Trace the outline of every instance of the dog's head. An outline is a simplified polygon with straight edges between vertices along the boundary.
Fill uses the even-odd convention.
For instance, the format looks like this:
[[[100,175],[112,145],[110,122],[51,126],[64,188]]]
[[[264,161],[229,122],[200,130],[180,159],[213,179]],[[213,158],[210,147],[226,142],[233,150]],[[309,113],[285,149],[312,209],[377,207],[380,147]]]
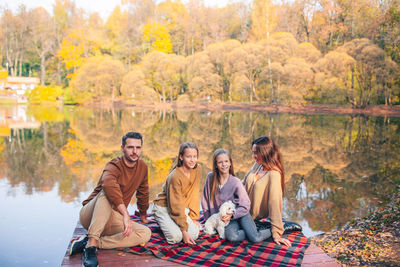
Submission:
[[[235,204],[231,201],[226,201],[228,202],[224,202],[220,207],[219,211],[222,216],[224,216],[228,214],[234,214],[235,212]]]

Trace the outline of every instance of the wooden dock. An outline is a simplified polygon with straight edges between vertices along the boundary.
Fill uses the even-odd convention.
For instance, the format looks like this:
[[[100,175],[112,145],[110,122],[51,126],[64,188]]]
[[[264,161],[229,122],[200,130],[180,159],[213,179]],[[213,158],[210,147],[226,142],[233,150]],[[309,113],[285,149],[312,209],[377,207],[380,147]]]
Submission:
[[[158,266],[167,267],[178,267],[182,266],[181,264],[159,259],[154,256],[142,256],[115,250],[98,250],[98,256],[99,266],[103,267],[120,266],[145,267],[154,267]],[[312,243],[307,249],[303,259],[302,267],[338,267],[339,265],[319,248]],[[64,257],[61,266],[66,267],[75,267],[82,266],[81,258],[81,254],[70,256],[68,254],[70,243],[69,243]],[[71,240],[79,236],[86,234],[88,232],[78,223],[75,229]]]

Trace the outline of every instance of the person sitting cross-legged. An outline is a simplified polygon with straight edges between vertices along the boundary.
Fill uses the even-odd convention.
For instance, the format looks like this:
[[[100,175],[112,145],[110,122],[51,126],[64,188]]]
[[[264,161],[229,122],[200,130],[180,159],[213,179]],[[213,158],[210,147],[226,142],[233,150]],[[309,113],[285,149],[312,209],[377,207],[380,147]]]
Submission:
[[[70,255],[83,252],[82,261],[83,266],[98,266],[97,253],[97,249],[110,249],[120,247],[127,247],[134,246],[148,242],[151,236],[151,230],[147,227],[131,220],[128,212],[127,207],[134,193],[136,192],[137,203],[142,223],[148,223],[146,213],[149,206],[148,167],[140,158],[143,143],[142,134],[135,132],[128,132],[122,139],[121,150],[124,156],[115,158],[107,163],[97,185],[91,194],[83,203],[80,213],[80,221],[83,227],[88,230],[88,235],[80,238],[72,243],[70,249]]]

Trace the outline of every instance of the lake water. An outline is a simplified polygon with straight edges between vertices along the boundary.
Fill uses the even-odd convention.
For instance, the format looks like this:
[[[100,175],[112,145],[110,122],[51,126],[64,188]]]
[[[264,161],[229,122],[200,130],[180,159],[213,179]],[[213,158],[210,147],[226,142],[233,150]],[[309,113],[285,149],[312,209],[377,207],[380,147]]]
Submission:
[[[149,165],[150,193],[151,202],[159,191],[177,154],[180,142],[189,141],[196,143],[200,150],[199,161],[203,167],[202,186],[206,175],[212,167],[212,154],[215,149],[222,147],[231,151],[235,170],[239,178],[243,178],[252,165],[251,142],[256,136],[269,135],[277,142],[283,155],[286,179],[284,205],[284,218],[298,222],[303,226],[305,235],[310,236],[339,228],[352,219],[362,216],[386,202],[394,185],[400,178],[399,166],[400,158],[400,118],[332,115],[274,114],[255,112],[212,112],[180,110],[174,111],[158,111],[138,108],[114,109],[94,109],[79,107],[0,106],[0,266],[56,266],[60,264],[78,218],[81,202],[96,184],[106,162],[120,154],[121,137],[128,131],[140,131],[144,137],[142,159]]]

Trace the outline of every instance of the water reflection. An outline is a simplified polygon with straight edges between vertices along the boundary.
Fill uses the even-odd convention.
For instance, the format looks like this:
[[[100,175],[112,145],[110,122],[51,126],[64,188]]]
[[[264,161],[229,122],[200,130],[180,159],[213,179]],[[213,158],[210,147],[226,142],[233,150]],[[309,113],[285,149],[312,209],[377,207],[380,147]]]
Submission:
[[[253,163],[250,146],[253,138],[263,135],[271,135],[279,145],[283,155],[286,173],[285,216],[291,220],[304,222],[311,229],[309,234],[335,229],[355,217],[364,215],[370,209],[385,201],[390,190],[399,178],[400,140],[399,118],[351,116],[269,114],[248,112],[196,112],[181,110],[172,112],[134,109],[92,109],[80,107],[55,107],[45,108],[34,106],[26,110],[27,117],[40,124],[38,128],[12,128],[9,135],[0,139],[0,177],[6,177],[11,185],[24,184],[28,195],[38,191],[51,191],[58,183],[58,194],[64,202],[77,201],[80,192],[90,190],[97,181],[107,161],[120,154],[121,135],[132,130],[141,132],[144,137],[143,158],[150,166],[151,201],[159,190],[177,153],[180,142],[194,141],[200,149],[199,161],[204,167],[203,184],[205,175],[211,168],[213,151],[220,146],[231,151],[236,172],[241,179]]]

